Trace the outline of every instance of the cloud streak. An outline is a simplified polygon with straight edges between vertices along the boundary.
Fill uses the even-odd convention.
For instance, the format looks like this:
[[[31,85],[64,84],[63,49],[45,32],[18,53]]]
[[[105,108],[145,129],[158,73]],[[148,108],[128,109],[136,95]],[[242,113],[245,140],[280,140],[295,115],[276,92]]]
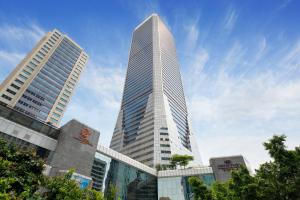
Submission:
[[[210,157],[235,154],[242,154],[248,158],[254,168],[258,168],[259,163],[270,160],[262,145],[263,142],[274,134],[286,134],[288,137],[288,144],[292,146],[296,143],[300,143],[300,139],[296,137],[298,131],[300,127],[295,121],[300,120],[300,78],[290,79],[291,72],[295,73],[299,68],[300,61],[298,56],[300,52],[299,43],[289,48],[276,59],[271,60],[268,65],[274,68],[262,67],[266,62],[259,62],[265,60],[269,56],[266,52],[267,45],[265,37],[255,47],[258,51],[250,55],[249,52],[254,52],[248,47],[244,47],[240,42],[236,41],[229,49],[227,53],[221,54],[212,62],[205,60],[201,65],[201,69],[196,65],[200,63],[197,54],[192,61],[191,69],[184,75],[187,77],[182,80],[188,80],[186,86],[188,105],[190,109],[194,130],[200,137],[199,142],[200,150],[206,163]],[[260,66],[264,70],[245,73],[250,68],[254,68]],[[207,49],[203,49],[207,59],[211,57],[210,53]],[[214,68],[214,71],[207,71],[208,68]],[[247,65],[243,70],[240,68]],[[251,59],[256,58],[255,62]]]
[[[22,25],[18,26],[5,24],[1,24],[0,27],[0,44],[4,46],[7,49],[18,51],[19,50],[23,50],[23,51],[31,47],[36,44],[36,42],[40,40],[41,38],[45,33],[45,31],[39,26],[33,22],[31,21],[27,21],[22,24]]]
[[[236,10],[232,8],[229,8],[225,17],[225,19],[223,23],[223,26],[226,31],[231,32],[234,27],[236,22],[238,18],[238,14]]]
[[[16,66],[25,56],[41,38],[45,32],[41,27],[31,21],[25,21],[21,26],[6,24],[0,24],[0,47],[1,45],[0,54],[0,77],[2,80],[7,76],[9,72],[13,70]]]

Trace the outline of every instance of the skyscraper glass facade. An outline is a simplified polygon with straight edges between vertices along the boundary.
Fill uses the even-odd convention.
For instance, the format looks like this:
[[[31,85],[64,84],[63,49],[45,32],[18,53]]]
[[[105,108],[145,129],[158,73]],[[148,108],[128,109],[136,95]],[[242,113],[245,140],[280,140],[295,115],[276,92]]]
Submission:
[[[180,72],[179,64],[176,55],[175,43],[172,35],[165,24],[161,20],[158,15],[153,14],[138,26],[134,30],[133,34],[125,83],[122,102],[115,129],[111,141],[110,148],[122,153],[147,165],[153,167],[157,164],[168,164],[172,154],[186,154],[195,156],[195,162],[200,163],[199,159],[193,154],[198,151],[196,145],[191,145],[191,137],[193,137],[190,128]]]
[[[191,150],[190,141],[189,135],[190,135],[187,110],[183,89],[181,78],[179,64],[176,55],[176,49],[172,34],[170,32],[164,24],[159,20],[160,38],[159,37],[160,45],[161,61],[162,69],[162,74],[163,92],[167,97],[170,107],[173,119],[176,125],[181,142],[183,146]]]
[[[112,157],[107,156],[97,152],[96,154],[91,176],[94,182],[93,188],[97,190],[102,191],[107,194],[109,191],[109,186],[112,185],[117,187],[117,195],[120,199],[125,200],[157,200],[157,177],[133,166],[128,163],[120,161]],[[99,164],[101,161],[101,167]]]
[[[152,35],[151,31],[152,25],[152,21],[148,21],[148,22],[142,25],[138,30],[134,32],[132,42],[125,84],[122,103],[123,119],[124,141],[124,145],[132,143],[136,138],[138,130],[144,117],[147,104],[150,93],[152,93],[152,67],[153,63],[152,54]]]

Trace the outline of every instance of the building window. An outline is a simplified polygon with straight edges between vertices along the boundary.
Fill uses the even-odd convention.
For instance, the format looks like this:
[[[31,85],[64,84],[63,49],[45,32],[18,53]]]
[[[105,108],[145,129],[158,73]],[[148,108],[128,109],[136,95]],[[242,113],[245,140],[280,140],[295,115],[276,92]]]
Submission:
[[[69,84],[74,87],[75,86],[72,82],[68,81],[68,85]]]
[[[55,119],[51,117],[50,120],[52,123],[58,123],[58,120]]]
[[[64,92],[70,95],[72,93],[70,91],[66,90],[64,90]]]
[[[25,70],[23,70],[23,74],[24,73],[29,76],[31,75],[31,73]]]
[[[13,95],[14,95],[16,94],[17,93],[9,89],[6,90],[6,91]]]
[[[38,66],[35,64],[34,64],[31,60],[29,63],[30,66],[34,68]]]
[[[161,160],[170,160],[170,158],[168,157],[162,157]]]
[[[161,153],[170,154],[171,154],[171,151],[166,151],[162,150]]]
[[[68,103],[66,102],[68,101],[63,98],[60,99],[60,100],[66,103]]]
[[[2,96],[5,100],[6,99],[10,101],[12,98],[4,94],[2,94]]]
[[[69,98],[69,96],[63,93],[63,97]]]
[[[22,80],[16,79],[15,78],[15,82],[19,83],[21,85],[25,84],[23,83],[25,82],[20,81]]]
[[[63,110],[57,107],[56,106],[55,110],[61,113],[63,112]]]
[[[25,65],[25,69],[31,72],[35,70],[31,67],[27,65],[26,67]]]
[[[51,50],[50,49],[48,46],[44,45],[44,49],[45,47],[47,50]]]
[[[168,135],[168,133],[165,133],[161,132],[160,135]]]
[[[41,62],[35,58],[32,59],[36,62],[39,63]]]
[[[12,87],[18,90],[20,89],[20,87],[14,84],[11,84],[11,88]]]
[[[160,144],[160,147],[170,147],[170,145],[168,144]]]
[[[44,59],[40,56],[41,55],[36,54],[36,57],[40,60]]]
[[[28,78],[21,74],[19,74],[19,77],[24,80],[26,81]]]
[[[59,103],[57,104],[63,108],[65,108],[65,105],[61,104],[63,103]]]
[[[60,118],[60,115],[54,112],[52,115],[53,116]]]

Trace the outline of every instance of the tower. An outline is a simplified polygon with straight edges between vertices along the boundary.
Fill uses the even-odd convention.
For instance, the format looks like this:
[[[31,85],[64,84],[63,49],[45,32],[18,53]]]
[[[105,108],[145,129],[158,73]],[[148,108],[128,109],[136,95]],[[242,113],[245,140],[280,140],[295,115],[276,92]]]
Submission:
[[[28,55],[24,58],[4,81],[0,86],[0,101],[9,106],[23,113],[41,121],[50,123],[55,126],[58,126],[76,85],[79,79],[80,75],[86,64],[88,57],[81,47],[79,46],[67,36],[55,29],[52,31],[47,33],[38,43]]]
[[[196,144],[191,131],[183,89],[178,60],[176,56],[175,42],[171,33],[156,13],[152,15],[134,29],[132,40],[121,106],[112,138],[110,146],[113,149],[147,165],[153,167],[157,164],[168,164],[172,154],[182,154],[193,155],[196,163],[200,163],[200,158]]]

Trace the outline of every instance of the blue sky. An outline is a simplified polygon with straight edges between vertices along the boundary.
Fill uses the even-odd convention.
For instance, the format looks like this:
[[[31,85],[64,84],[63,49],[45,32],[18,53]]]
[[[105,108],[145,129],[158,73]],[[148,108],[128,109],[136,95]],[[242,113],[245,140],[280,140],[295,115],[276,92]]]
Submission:
[[[300,144],[300,32],[299,19],[300,1],[293,0],[237,1],[177,1],[173,0],[163,1],[29,1],[0,0],[0,81],[2,81],[23,57],[30,51],[43,34],[55,28],[67,34],[85,49],[91,57],[65,115],[63,122],[75,118],[101,131],[101,144],[108,146],[111,138],[120,104],[127,63],[132,31],[140,22],[153,12],[158,13],[173,33],[176,41],[178,57],[180,62],[187,103],[194,132],[197,136],[199,149],[205,165],[210,157],[241,154],[248,159],[253,168],[270,159],[261,144],[274,134],[286,133],[288,147],[292,148]]]

